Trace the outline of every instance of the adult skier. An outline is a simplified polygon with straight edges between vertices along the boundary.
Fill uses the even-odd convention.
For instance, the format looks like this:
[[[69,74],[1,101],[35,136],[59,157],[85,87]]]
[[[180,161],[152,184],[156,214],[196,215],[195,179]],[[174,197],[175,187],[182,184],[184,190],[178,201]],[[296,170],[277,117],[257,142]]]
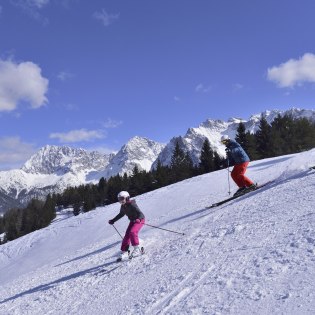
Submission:
[[[145,222],[145,217],[137,205],[135,200],[131,200],[128,191],[121,191],[117,197],[119,202],[121,206],[119,214],[112,219],[107,222],[112,225],[116,222],[116,221],[120,219],[126,214],[130,221],[121,244],[121,251],[117,260],[120,261],[125,258],[128,254],[130,243],[133,247],[133,250],[129,257],[131,258],[140,255],[143,250],[143,247],[139,248],[139,239],[138,234],[140,230],[143,226]]]
[[[255,190],[257,186],[247,177],[245,175],[246,170],[250,160],[248,156],[244,150],[239,143],[231,139],[227,135],[223,135],[220,142],[226,146],[226,150],[228,163],[229,166],[234,166],[231,175],[232,178],[238,187],[239,187],[234,196],[237,196],[252,190]]]

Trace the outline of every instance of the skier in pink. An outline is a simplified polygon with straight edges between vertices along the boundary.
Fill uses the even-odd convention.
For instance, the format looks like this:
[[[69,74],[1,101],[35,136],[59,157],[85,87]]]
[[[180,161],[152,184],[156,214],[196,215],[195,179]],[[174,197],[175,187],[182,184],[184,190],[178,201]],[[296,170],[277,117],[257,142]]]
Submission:
[[[130,243],[133,247],[133,250],[129,257],[131,258],[140,255],[144,251],[143,247],[139,248],[139,240],[138,233],[145,223],[145,217],[137,205],[135,200],[130,200],[130,194],[126,191],[122,191],[117,195],[118,200],[121,205],[120,211],[118,215],[112,219],[107,222],[112,225],[116,222],[116,221],[120,219],[126,214],[130,222],[124,236],[121,246],[121,251],[118,259],[116,260],[120,261],[127,256],[128,256]]]

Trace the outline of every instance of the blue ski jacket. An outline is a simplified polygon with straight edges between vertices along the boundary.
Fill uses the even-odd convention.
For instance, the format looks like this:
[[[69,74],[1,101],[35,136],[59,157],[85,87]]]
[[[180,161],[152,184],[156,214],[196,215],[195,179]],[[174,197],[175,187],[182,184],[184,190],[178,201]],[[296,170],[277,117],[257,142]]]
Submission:
[[[237,164],[241,164],[247,162],[251,161],[250,160],[248,156],[244,150],[239,143],[235,141],[230,139],[226,146],[227,157],[229,162],[229,166],[233,166]]]

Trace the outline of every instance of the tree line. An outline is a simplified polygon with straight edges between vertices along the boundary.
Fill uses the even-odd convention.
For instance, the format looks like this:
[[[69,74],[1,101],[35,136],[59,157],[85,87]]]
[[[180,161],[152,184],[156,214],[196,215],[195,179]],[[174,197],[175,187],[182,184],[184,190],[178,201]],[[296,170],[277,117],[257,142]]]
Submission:
[[[239,142],[248,154],[251,160],[256,160],[306,151],[315,147],[315,123],[306,118],[295,119],[290,115],[284,115],[282,118],[279,114],[270,125],[264,116],[260,119],[258,131],[252,134],[248,130],[246,133],[244,124],[240,123],[237,130],[236,141]]]
[[[5,233],[3,243],[49,225],[56,215],[55,209],[72,207],[74,215],[92,210],[99,206],[108,205],[117,201],[117,194],[122,190],[127,190],[133,196],[145,193],[180,181],[188,178],[218,170],[227,166],[225,159],[212,149],[209,140],[205,138],[201,151],[199,163],[194,165],[189,152],[185,152],[177,142],[173,151],[170,166],[163,166],[159,160],[155,169],[150,171],[141,170],[135,165],[131,175],[126,174],[113,176],[108,179],[101,178],[97,184],[89,184],[67,188],[63,193],[50,195],[43,201],[32,199],[25,209],[10,209],[0,220],[0,234]],[[251,160],[255,160],[300,152],[311,149],[315,147],[315,124],[306,118],[294,119],[290,116],[282,116],[278,115],[270,125],[264,116],[260,119],[258,130],[254,133],[246,132],[244,123],[240,123],[237,129],[236,139],[250,156]]]

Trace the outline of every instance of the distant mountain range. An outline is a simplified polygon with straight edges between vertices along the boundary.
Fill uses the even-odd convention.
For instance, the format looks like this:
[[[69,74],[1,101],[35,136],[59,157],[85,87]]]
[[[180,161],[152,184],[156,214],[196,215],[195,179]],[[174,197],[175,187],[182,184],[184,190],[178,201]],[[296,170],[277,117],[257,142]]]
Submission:
[[[223,156],[225,152],[220,140],[222,135],[226,134],[233,138],[235,137],[239,123],[243,122],[247,130],[253,133],[257,131],[260,119],[263,114],[270,124],[277,115],[291,114],[294,118],[305,117],[315,122],[315,110],[308,110],[295,108],[285,111],[273,110],[254,115],[247,120],[239,118],[233,118],[227,121],[209,119],[194,128],[189,128],[185,135],[172,138],[166,145],[142,137],[136,136],[131,139],[116,153],[105,155],[96,151],[92,152],[82,149],[78,149],[65,146],[46,146],[42,148],[35,154],[19,169],[0,172],[0,213],[5,212],[8,208],[16,206],[24,206],[32,197],[43,198],[49,193],[62,192],[66,187],[90,183],[97,183],[101,177],[109,178],[111,176],[125,173],[130,174],[136,165],[139,169],[148,171],[155,166],[159,158],[163,165],[169,165],[176,142],[178,142],[183,150],[189,152],[194,163],[198,163],[201,150],[204,140],[208,138],[213,149]]]

